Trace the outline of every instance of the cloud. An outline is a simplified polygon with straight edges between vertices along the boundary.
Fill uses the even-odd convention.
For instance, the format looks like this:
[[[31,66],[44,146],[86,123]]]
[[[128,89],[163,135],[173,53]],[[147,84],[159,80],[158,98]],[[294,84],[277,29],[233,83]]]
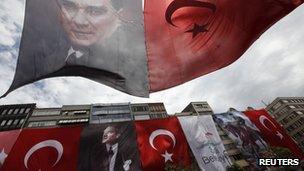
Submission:
[[[230,106],[242,110],[249,106],[258,108],[265,107],[261,101],[270,102],[279,96],[304,96],[304,51],[303,47],[304,37],[304,7],[303,5],[289,15],[281,20],[262,35],[247,51],[241,58],[229,66],[217,71],[193,80],[173,88],[155,93],[152,93],[150,99],[135,97],[123,93],[103,85],[84,78],[76,77],[68,77],[52,78],[39,81],[33,84],[27,85],[9,94],[6,98],[0,99],[0,104],[19,103],[29,103],[36,102],[39,107],[54,107],[69,104],[113,103],[128,102],[138,103],[151,102],[164,102],[169,113],[174,113],[179,112],[192,101],[207,101],[216,112],[225,112]],[[9,87],[13,78],[17,58],[22,26],[23,25],[24,1],[18,0],[2,0],[0,6],[0,83],[0,93],[3,94]]]

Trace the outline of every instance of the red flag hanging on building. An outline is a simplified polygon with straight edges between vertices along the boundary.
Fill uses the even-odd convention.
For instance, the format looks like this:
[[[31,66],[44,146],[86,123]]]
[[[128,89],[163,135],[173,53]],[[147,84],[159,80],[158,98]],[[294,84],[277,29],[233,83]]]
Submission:
[[[177,118],[175,116],[170,118],[145,121],[136,121],[135,123],[137,134],[137,139],[139,147],[141,159],[143,170],[164,170],[166,164],[173,164],[178,166],[185,167],[190,165],[191,161],[189,154],[189,150],[187,142]]]
[[[172,87],[227,66],[237,60],[258,37],[273,24],[303,3],[303,0],[149,0],[145,1],[143,13],[141,1],[135,0],[108,0],[93,1],[79,0],[75,1],[59,0],[53,1],[27,0],[24,25],[15,76],[12,84],[7,92],[2,97],[22,86],[46,78],[62,76],[81,76],[136,96],[148,97],[150,92],[154,92]]]
[[[284,147],[290,149],[290,151],[294,153],[294,155],[301,159],[304,159],[304,154],[297,144],[294,141],[285,131],[281,126],[281,125],[274,120],[267,112],[266,110],[262,109],[260,110],[245,111],[244,113],[259,129],[264,138],[271,146],[275,146]]]
[[[83,127],[78,126],[76,127],[57,128],[45,129],[25,129],[21,132],[19,137],[14,146],[7,157],[2,169],[4,171],[19,170],[17,171],[30,170],[77,170],[77,164],[78,152],[79,140],[82,128]]]
[[[8,131],[0,132],[0,170],[11,150],[17,139],[19,135],[21,130],[15,130],[11,131]]]

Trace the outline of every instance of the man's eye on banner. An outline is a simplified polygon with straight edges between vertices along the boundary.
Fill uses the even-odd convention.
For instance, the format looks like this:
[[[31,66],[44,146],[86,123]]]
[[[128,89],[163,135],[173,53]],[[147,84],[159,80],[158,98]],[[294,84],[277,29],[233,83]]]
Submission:
[[[79,76],[90,79],[135,96],[148,97],[150,92],[154,92],[173,87],[231,64],[241,56],[259,36],[273,24],[304,2],[300,0],[196,0],[161,0],[145,1],[143,12],[141,0],[54,0],[50,1],[32,0],[27,0],[24,23],[16,71],[12,85],[2,97],[22,86],[46,78],[64,76]]]

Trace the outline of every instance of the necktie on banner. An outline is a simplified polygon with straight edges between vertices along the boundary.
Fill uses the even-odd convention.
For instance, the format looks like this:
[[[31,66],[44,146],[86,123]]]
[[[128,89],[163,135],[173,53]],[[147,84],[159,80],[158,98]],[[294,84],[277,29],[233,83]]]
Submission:
[[[194,116],[178,117],[181,125],[190,147],[194,155],[201,170],[206,171],[225,171],[227,166],[231,165],[231,162],[218,133],[211,115],[205,115],[201,116]]]
[[[185,167],[190,166],[191,162],[188,146],[187,142],[180,125],[178,119],[175,117],[171,117],[166,119],[159,119],[144,121],[136,121],[135,123],[137,135],[137,139],[139,147],[141,159],[143,170],[164,170],[165,167],[172,164],[179,167]]]
[[[26,4],[25,17],[15,76],[10,87],[2,97],[22,86],[46,78],[62,76],[81,76],[135,96],[148,97],[150,92],[154,92],[172,87],[227,66],[239,58],[259,36],[273,24],[303,3],[303,0],[150,0],[146,0],[143,8],[142,1],[136,0],[109,0],[92,1],[80,0],[76,1],[56,0],[50,1],[28,0]],[[67,58],[71,46],[89,52],[87,56],[81,57],[77,53],[75,57]]]
[[[274,118],[273,118],[268,114],[266,110],[263,109],[259,110],[245,111],[244,113],[259,129],[265,140],[272,146],[284,147],[289,149],[295,156],[301,159],[304,159],[304,155],[303,151],[299,148],[298,144],[287,134],[280,124],[276,122]]]
[[[7,157],[2,169],[4,171],[19,170],[17,171],[36,170],[76,170],[77,166],[78,150],[80,134],[82,129],[79,125],[74,127],[61,128],[41,129],[25,129],[21,132],[19,137],[14,146]]]
[[[21,131],[22,130],[15,130],[11,131],[8,131],[0,132],[0,171],[4,164],[6,160],[6,159],[10,153],[12,148],[17,140]]]

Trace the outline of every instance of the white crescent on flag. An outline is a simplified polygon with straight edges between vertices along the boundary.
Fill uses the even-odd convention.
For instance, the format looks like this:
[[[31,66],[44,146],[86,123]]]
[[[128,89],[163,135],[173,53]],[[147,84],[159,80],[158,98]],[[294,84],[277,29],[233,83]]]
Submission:
[[[28,169],[28,161],[32,154],[38,150],[45,147],[52,147],[56,149],[58,153],[57,159],[55,163],[51,166],[53,167],[58,163],[62,156],[63,152],[63,147],[61,143],[59,141],[55,140],[45,140],[47,141],[43,141],[33,146],[26,154],[24,160],[24,164],[27,169]]]
[[[149,142],[151,146],[153,149],[158,150],[155,147],[153,142],[156,137],[160,135],[166,135],[170,137],[172,139],[173,143],[173,148],[174,148],[176,143],[176,139],[173,133],[167,130],[163,129],[159,129],[154,131],[150,134],[149,141]]]
[[[274,123],[265,116],[263,115],[262,114],[259,118],[260,123],[268,130],[271,131],[273,131],[265,125],[265,120],[268,120],[274,128],[277,128],[275,124],[274,126]],[[275,134],[281,139],[283,139],[283,135],[278,131],[276,130],[277,133]]]

